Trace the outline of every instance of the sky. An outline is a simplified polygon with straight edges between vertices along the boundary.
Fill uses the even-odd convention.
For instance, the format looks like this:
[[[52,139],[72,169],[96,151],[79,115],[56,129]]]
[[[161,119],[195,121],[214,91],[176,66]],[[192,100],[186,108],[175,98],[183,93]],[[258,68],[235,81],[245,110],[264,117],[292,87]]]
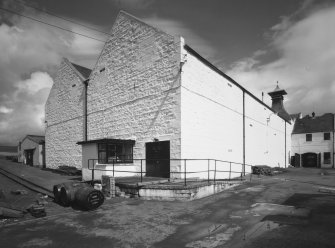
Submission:
[[[92,69],[95,64],[119,11],[123,10],[141,19],[145,22],[171,34],[183,36],[187,44],[217,67],[259,98],[265,93],[264,102],[271,105],[270,98],[266,93],[274,89],[277,83],[288,92],[284,102],[285,107],[289,113],[301,113],[305,115],[314,112],[318,115],[330,112],[334,113],[335,99],[335,1],[329,0],[209,0],[75,0],[0,0],[0,144],[15,145],[27,134],[44,134],[44,106],[53,83],[53,79],[62,59],[66,56],[70,61]]]

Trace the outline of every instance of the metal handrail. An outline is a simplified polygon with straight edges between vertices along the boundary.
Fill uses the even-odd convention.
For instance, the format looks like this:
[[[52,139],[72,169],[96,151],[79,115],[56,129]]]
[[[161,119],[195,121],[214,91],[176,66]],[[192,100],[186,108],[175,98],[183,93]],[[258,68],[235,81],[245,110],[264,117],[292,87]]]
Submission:
[[[148,172],[143,171],[143,161],[180,161],[182,166],[184,163],[184,171],[169,171],[170,177],[172,173],[175,174],[184,174],[184,185],[187,186],[187,174],[204,173],[208,172],[208,176],[207,180],[209,184],[210,181],[214,181],[214,183],[218,180],[222,180],[217,178],[217,173],[229,173],[228,180],[231,180],[232,174],[240,174],[240,180],[242,180],[242,175],[245,174],[245,170],[243,170],[244,165],[245,166],[253,167],[253,165],[240,163],[231,161],[220,160],[216,159],[194,159],[189,159],[131,159],[132,162],[126,162],[124,163],[116,162],[113,159],[111,163],[99,163],[99,159],[88,159],[88,164],[87,168],[92,171],[92,181],[94,181],[94,171],[112,171],[114,177],[115,172],[130,173],[135,173],[140,174],[140,181],[143,182],[143,174]],[[187,161],[202,161],[207,162],[207,170],[195,171],[187,171]],[[140,171],[135,171],[137,172],[132,171],[122,170],[115,170],[115,165],[120,166],[120,165],[125,166],[133,166],[134,161],[140,161]],[[221,170],[216,168],[223,165],[219,163],[224,163],[229,164],[229,170]],[[100,169],[95,167],[98,165],[112,165],[112,169]],[[241,171],[232,171],[232,165],[241,165]],[[214,160],[214,169],[211,169],[211,164]],[[210,175],[214,171],[213,180]],[[93,167],[91,168],[90,166],[92,163],[93,161]],[[224,178],[225,180],[228,178]]]

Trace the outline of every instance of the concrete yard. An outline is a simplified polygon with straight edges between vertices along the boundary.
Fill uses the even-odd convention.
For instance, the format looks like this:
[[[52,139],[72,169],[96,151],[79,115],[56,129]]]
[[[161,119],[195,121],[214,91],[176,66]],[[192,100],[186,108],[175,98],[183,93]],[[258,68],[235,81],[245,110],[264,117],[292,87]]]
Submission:
[[[287,172],[270,177],[253,177],[252,181],[209,197],[187,202],[177,201],[150,201],[137,198],[114,198],[107,200],[99,209],[89,212],[84,212],[68,208],[61,207],[51,202],[47,211],[47,217],[35,219],[31,217],[9,223],[4,223],[0,229],[0,247],[7,247],[146,247],[254,247],[334,247],[335,239],[333,228],[335,224],[335,171],[331,170],[290,168]]]

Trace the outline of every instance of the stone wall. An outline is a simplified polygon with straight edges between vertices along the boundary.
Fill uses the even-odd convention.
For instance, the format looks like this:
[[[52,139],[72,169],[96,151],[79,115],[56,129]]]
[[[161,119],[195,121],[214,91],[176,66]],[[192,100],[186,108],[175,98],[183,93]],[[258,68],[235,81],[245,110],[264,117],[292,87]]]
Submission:
[[[180,73],[179,69],[180,57],[180,40],[157,29],[121,11],[118,16],[112,30],[111,35],[104,48],[91,75],[91,79],[88,86],[88,140],[107,138],[124,139],[132,139],[136,140],[134,148],[134,158],[145,158],[145,142],[152,142],[154,138],[161,140],[170,140],[170,158],[180,158]]]
[[[46,132],[45,136],[46,144],[46,166],[49,168],[56,168],[61,165],[74,166],[81,169],[81,146],[76,144],[79,141],[83,141],[83,111],[84,89],[83,80],[75,69],[73,68],[68,60],[64,59],[57,73],[46,104],[45,116],[46,122]]]

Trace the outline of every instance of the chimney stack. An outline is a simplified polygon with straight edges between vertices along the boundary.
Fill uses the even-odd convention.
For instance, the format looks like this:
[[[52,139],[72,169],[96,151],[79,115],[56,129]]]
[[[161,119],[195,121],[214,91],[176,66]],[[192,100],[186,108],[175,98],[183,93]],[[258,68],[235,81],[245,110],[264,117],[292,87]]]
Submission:
[[[268,93],[269,96],[270,94],[272,101],[272,109],[281,117],[288,121],[292,120],[291,119],[290,115],[288,114],[283,105],[284,95],[287,95],[287,92],[284,90],[279,88],[278,83],[277,81],[277,85],[276,87],[273,91]]]

